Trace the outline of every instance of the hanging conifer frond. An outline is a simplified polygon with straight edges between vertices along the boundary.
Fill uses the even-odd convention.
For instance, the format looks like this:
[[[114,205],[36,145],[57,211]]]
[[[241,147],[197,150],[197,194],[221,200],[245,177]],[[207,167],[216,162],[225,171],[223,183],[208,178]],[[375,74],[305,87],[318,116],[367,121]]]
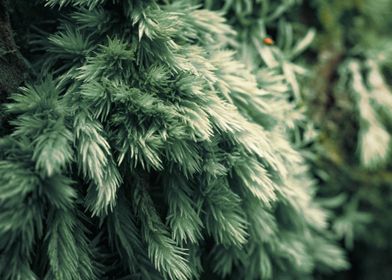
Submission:
[[[280,103],[289,108],[284,98],[273,98],[269,88],[260,88],[258,80],[243,62],[236,60],[234,51],[229,50],[229,43],[235,40],[235,33],[219,13],[193,6],[187,1],[138,1],[48,0],[48,7],[65,7],[68,16],[59,23],[57,32],[39,40],[41,56],[35,65],[46,78],[13,94],[7,108],[13,131],[0,142],[8,150],[0,153],[0,174],[4,174],[4,188],[0,190],[0,207],[6,214],[0,224],[1,250],[6,252],[6,258],[0,262],[0,276],[5,279],[33,279],[41,277],[48,279],[169,279],[178,280],[211,278],[250,279],[303,279],[310,276],[319,268],[341,269],[347,266],[342,253],[329,238],[325,213],[313,200],[313,185],[302,157],[291,145],[284,129],[286,125],[278,117]],[[20,212],[11,209],[22,209],[29,214],[22,217],[20,226],[13,217]],[[268,74],[276,81],[282,80],[282,74],[268,68]],[[270,17],[278,17],[289,7],[289,0]],[[291,55],[298,54],[307,42],[296,45]],[[21,237],[29,238],[22,245],[15,240]],[[33,256],[40,256],[40,263],[32,262]]]

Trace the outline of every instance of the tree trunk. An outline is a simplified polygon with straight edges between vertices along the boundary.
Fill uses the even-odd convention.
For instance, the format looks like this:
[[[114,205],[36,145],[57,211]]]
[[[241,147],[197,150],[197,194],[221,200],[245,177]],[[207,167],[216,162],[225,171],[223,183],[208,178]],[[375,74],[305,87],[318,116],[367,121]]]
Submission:
[[[7,101],[9,94],[17,89],[28,77],[28,68],[25,60],[21,54],[14,40],[10,21],[8,0],[0,0],[0,137],[9,133],[9,124],[2,105]]]
[[[10,22],[8,0],[0,0],[0,104],[4,102],[9,93],[15,90],[27,77],[27,66],[24,59],[18,49],[16,45],[14,40]]]

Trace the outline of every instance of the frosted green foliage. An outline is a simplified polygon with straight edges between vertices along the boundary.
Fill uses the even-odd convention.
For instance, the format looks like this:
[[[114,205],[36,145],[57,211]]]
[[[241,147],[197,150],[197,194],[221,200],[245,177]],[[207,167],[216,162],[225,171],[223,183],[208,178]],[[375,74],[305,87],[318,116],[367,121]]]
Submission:
[[[205,221],[207,232],[212,235],[216,243],[228,246],[232,245],[239,246],[239,247],[246,242],[247,237],[246,228],[247,228],[244,214],[240,206],[240,197],[231,191],[228,187],[228,182],[223,179],[207,179],[206,186],[203,191],[204,195],[203,196],[206,210]]]
[[[186,261],[186,250],[176,245],[176,241],[171,238],[167,229],[158,215],[150,195],[147,193],[145,183],[143,179],[139,179],[139,181],[134,183],[136,184],[133,196],[134,205],[137,210],[136,215],[140,218],[142,234],[145,242],[147,243],[148,249],[148,255],[154,264],[157,270],[161,272],[170,279],[187,279],[191,277],[191,271]]]
[[[290,279],[302,279],[311,275],[318,266],[339,269],[346,266],[342,252],[327,238],[326,215],[313,200],[313,189],[301,156],[287,140],[282,121],[276,117],[285,98],[274,98],[268,88],[261,89],[256,78],[228,47],[235,33],[218,13],[192,6],[185,0],[162,5],[155,1],[46,1],[50,7],[69,5],[70,15],[60,25],[57,32],[40,42],[46,53],[37,64],[41,66],[40,72],[52,73],[53,77],[12,95],[8,110],[13,119],[14,132],[0,144],[20,146],[25,150],[8,149],[0,154],[4,167],[0,172],[7,175],[0,197],[14,209],[26,202],[21,198],[34,197],[30,210],[37,208],[39,214],[22,216],[26,223],[19,227],[11,217],[5,217],[1,239],[10,244],[18,234],[27,234],[29,239],[15,255],[17,266],[8,273],[1,265],[0,275],[7,280],[21,273],[46,275],[47,279],[198,279],[204,277],[242,279],[278,279],[289,271]],[[32,254],[42,257],[42,264],[32,263]],[[268,73],[278,81],[283,77],[272,70]],[[329,248],[321,258],[318,245]],[[79,211],[85,211],[88,217],[80,217]]]
[[[45,238],[47,241],[47,251],[49,262],[49,270],[45,279],[98,279],[95,274],[97,273],[92,263],[91,256],[92,253],[90,249],[85,235],[83,231],[83,227],[78,220],[78,218],[69,211],[56,210],[48,214],[48,221],[51,225],[47,232]]]
[[[2,279],[42,279],[36,274],[38,267],[32,268],[30,265],[37,256],[43,256],[42,263],[49,262],[49,268],[43,279],[96,279],[97,272],[82,222],[75,217],[77,193],[73,186],[73,181],[64,174],[72,162],[73,154],[71,145],[72,141],[72,133],[67,127],[66,114],[67,108],[52,81],[48,79],[39,85],[21,89],[21,92],[12,96],[13,102],[7,105],[8,112],[18,115],[13,121],[15,129],[11,136],[1,139],[0,179],[2,187],[0,193],[1,231],[1,249],[3,253],[1,259],[0,274]],[[36,246],[42,246],[42,251],[36,251]],[[45,240],[45,245],[41,244]]]
[[[49,0],[45,2],[48,6],[53,7],[57,5],[61,6],[60,7],[68,5],[79,6],[85,6],[89,8],[90,9],[92,9],[106,1],[104,0],[76,0],[78,1],[72,0]]]
[[[360,2],[352,1],[342,4],[337,1],[333,3],[315,1],[314,5],[318,7],[320,20],[327,33],[322,36],[328,36],[327,40],[333,43],[331,52],[332,56],[339,54],[338,63],[332,71],[337,70],[337,83],[331,83],[329,86],[336,96],[335,98],[344,100],[344,95],[340,97],[336,94],[345,94],[350,96],[350,104],[346,104],[343,112],[352,115],[358,129],[355,141],[358,152],[348,155],[349,159],[357,157],[359,165],[372,171],[379,170],[387,165],[390,158],[390,127],[391,94],[386,73],[391,66],[391,50],[390,46],[392,42],[389,35],[390,20],[384,14],[392,8],[392,2],[388,0],[374,1],[365,0]],[[357,20],[347,16],[347,22],[341,26],[339,24],[346,14],[354,10],[358,12]],[[345,135],[340,138],[352,138],[354,135]],[[351,113],[348,106],[356,108]],[[323,55],[329,55],[325,50]]]
[[[172,229],[172,235],[174,240],[181,244],[187,241],[192,243],[196,243],[202,238],[202,227],[203,225],[200,216],[201,205],[197,205],[191,198],[194,192],[189,183],[180,172],[174,172],[168,174],[164,183],[165,192],[166,194],[167,204],[169,205],[167,219],[169,227]]]
[[[14,102],[7,107],[9,111],[15,113],[23,113],[23,115],[13,122],[17,128],[13,134],[14,136],[19,137],[23,136],[27,134],[32,141],[34,148],[33,159],[36,163],[36,168],[48,177],[60,172],[72,159],[72,154],[71,145],[72,135],[65,125],[65,110],[63,102],[59,99],[57,90],[51,81],[47,80],[43,84],[33,87],[23,88],[20,94],[16,94],[12,98]]]
[[[258,85],[264,90],[265,100],[272,99],[267,106],[271,114],[293,132],[297,145],[301,145],[299,128],[309,129],[309,123],[305,122],[302,93],[300,86],[300,78],[307,74],[308,70],[293,61],[309,46],[315,36],[315,30],[302,31],[294,30],[294,25],[285,19],[285,14],[301,1],[291,0],[284,1],[254,0],[237,1],[227,0],[203,1],[206,7],[218,9],[225,13],[229,21],[238,32],[238,42],[231,42],[232,46],[239,51],[237,57],[241,59],[256,77]],[[273,41],[272,45],[267,44],[263,41],[266,37]],[[274,37],[268,32],[274,32]]]
[[[0,248],[2,252],[0,259],[0,275],[5,279],[38,279],[29,264],[32,260],[33,247],[36,239],[42,236],[43,226],[42,220],[43,212],[42,206],[38,203],[33,203],[29,205],[23,202],[33,193],[36,193],[39,185],[39,178],[22,164],[10,158],[6,160],[2,158],[0,165],[0,182],[2,186],[0,197],[0,210],[1,215],[0,230],[1,237]],[[17,148],[17,144],[7,139],[2,139],[1,144],[1,151],[5,151],[5,148]]]
[[[372,103],[376,108],[378,110],[382,113],[386,115],[388,121],[392,121],[392,93],[390,87],[387,83],[383,74],[380,68],[380,65],[371,60],[366,61],[366,65],[369,71],[367,78],[367,82],[370,88],[370,94]]]
[[[303,109],[303,98],[300,89],[299,77],[308,73],[306,69],[292,62],[308,47],[315,37],[315,31],[311,29],[305,32],[302,39],[296,40],[298,30],[295,31],[292,24],[286,21],[281,16],[292,8],[296,1],[203,1],[206,6],[222,10],[239,33],[238,38],[239,43],[231,43],[231,46],[238,50],[238,57],[244,62],[249,70],[255,74],[257,83],[262,89],[252,95],[258,95],[263,98],[245,97],[250,92],[249,88],[243,92],[240,88],[231,93],[231,99],[242,109],[260,123],[273,126],[273,130],[287,132],[287,127],[294,134],[295,145],[304,145],[309,139],[312,129],[310,123],[304,122]],[[244,160],[244,165],[236,168],[245,168],[252,172],[258,169],[257,173],[242,174],[248,186],[270,186],[269,190],[279,190],[289,202],[291,207],[300,213],[305,213],[305,220],[317,228],[325,228],[327,224],[327,217],[325,212],[320,209],[318,205],[310,200],[315,187],[307,172],[306,168],[301,159],[293,157],[290,172],[286,179],[286,188],[276,188],[275,182],[258,175],[265,173],[263,166],[249,159]],[[284,246],[287,250],[282,253],[294,262],[305,271],[310,271],[314,269],[314,263],[309,261],[305,247],[302,242],[293,240]],[[268,260],[266,255],[262,256],[253,249],[251,260],[246,270],[261,274],[264,279],[272,276],[270,269],[271,265],[268,261],[257,263],[258,260]],[[256,219],[251,219],[250,230],[255,232],[263,240],[274,233],[276,221],[272,220],[269,229]],[[259,196],[254,192],[255,196],[264,201],[274,201],[276,197],[276,192],[261,191]],[[288,156],[291,152],[291,147],[282,148],[287,144],[269,134],[267,138],[273,143],[279,143],[281,151],[285,150]],[[270,37],[266,30],[276,30],[277,36],[273,45],[265,44],[262,39]],[[250,204],[249,214],[255,212],[262,213],[264,205],[255,202]],[[275,116],[276,123],[267,123],[263,115]],[[330,265],[327,259],[318,258],[320,267]],[[225,276],[229,267],[220,267],[220,273]],[[225,65],[224,69],[240,69],[239,65],[229,67]],[[331,247],[330,253],[339,255],[339,251]],[[344,262],[337,261],[337,267],[344,267]],[[304,187],[300,192],[297,188],[298,184]],[[255,11],[259,11],[260,16],[254,17]],[[304,135],[300,135],[302,129],[306,130]],[[263,234],[259,231],[264,230],[268,232]],[[253,180],[260,181],[256,185]],[[233,263],[227,259],[228,265]]]
[[[317,92],[309,102],[309,108],[319,120],[317,124],[320,128],[320,137],[313,147],[319,156],[314,158],[315,168],[324,186],[319,189],[322,196],[327,197],[339,195],[332,199],[327,199],[323,204],[333,209],[332,215],[332,228],[351,252],[350,256],[365,255],[369,257],[360,259],[350,274],[360,279],[383,278],[390,273],[386,264],[391,262],[389,256],[383,252],[390,251],[390,235],[389,220],[382,209],[390,209],[389,193],[391,184],[390,160],[391,130],[390,114],[391,110],[390,72],[391,68],[391,17],[387,16],[392,7],[392,2],[388,0],[374,1],[370,0],[358,1],[353,0],[341,1],[331,1],[313,0],[300,14],[304,15],[318,14],[317,26],[318,31],[313,50],[317,52],[318,61],[315,63],[313,55],[309,65],[314,71],[314,82],[309,85],[312,91],[314,85]],[[299,14],[292,16],[298,18]]]
[[[75,130],[75,141],[77,146],[79,167],[81,169],[84,176],[92,181],[93,185],[90,186],[89,191],[90,193],[94,193],[91,198],[87,202],[91,210],[96,214],[106,210],[108,206],[113,207],[116,197],[116,191],[121,181],[117,168],[111,157],[109,145],[106,140],[101,134],[102,130],[100,123],[93,119],[86,113],[81,112],[75,116],[74,124],[73,126]]]
[[[359,61],[353,59],[348,61],[347,70],[349,72],[351,84],[346,85],[352,92],[357,108],[357,112],[359,116],[359,122],[358,141],[360,157],[360,161],[365,167],[373,169],[386,164],[389,157],[391,136],[384,126],[377,109],[385,110],[389,114],[391,107],[392,94],[389,90],[385,82],[377,64],[369,60],[366,66]],[[368,72],[367,77],[363,77],[361,69],[368,68]]]

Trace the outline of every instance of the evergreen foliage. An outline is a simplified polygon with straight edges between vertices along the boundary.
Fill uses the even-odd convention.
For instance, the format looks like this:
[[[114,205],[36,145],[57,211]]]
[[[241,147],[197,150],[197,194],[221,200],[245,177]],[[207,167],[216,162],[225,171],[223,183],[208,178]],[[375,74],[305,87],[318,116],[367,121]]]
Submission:
[[[392,8],[391,0],[375,1],[321,1],[315,0],[302,3],[302,10],[289,12],[291,18],[302,19],[307,26],[311,25],[317,28],[317,36],[310,55],[318,57],[317,64],[313,60],[309,60],[313,75],[302,85],[308,113],[318,130],[318,135],[310,147],[315,155],[311,159],[314,173],[321,184],[320,196],[324,198],[323,205],[333,209],[332,228],[350,252],[351,271],[335,277],[362,279],[381,279],[388,278],[391,272],[387,264],[391,262],[390,219],[387,213],[391,206],[390,194],[391,178],[391,122],[390,113],[392,109],[390,84],[391,70],[391,21],[388,15]],[[319,17],[310,20],[312,14]]]
[[[376,1],[209,1],[205,0],[205,5],[211,8],[223,10],[230,23],[239,31],[238,42],[235,46],[240,52],[241,58],[255,74],[261,87],[273,92],[275,98],[285,92],[292,106],[289,110],[294,143],[301,148],[306,148],[302,152],[312,164],[315,177],[323,187],[319,189],[323,205],[332,209],[332,227],[337,236],[342,239],[351,256],[352,270],[341,277],[360,279],[384,279],[390,276],[389,264],[391,260],[390,219],[386,209],[390,209],[391,161],[391,93],[389,80],[391,76],[391,54],[390,13],[392,6],[391,0]],[[278,84],[263,80],[258,73],[264,73],[268,68],[283,75]],[[262,38],[274,38],[274,45],[264,43]],[[298,56],[313,41],[311,50],[304,55]],[[306,34],[296,45],[292,42],[302,34]],[[300,115],[301,110],[308,112],[306,117]],[[364,254],[372,257],[362,258]],[[299,60],[301,64],[291,62]]]
[[[326,214],[313,199],[314,188],[302,157],[288,141],[287,128],[281,117],[289,106],[287,96],[274,98],[272,87],[259,87],[262,80],[281,81],[282,73],[289,82],[297,67],[289,63],[264,69],[256,78],[228,47],[234,40],[235,33],[219,13],[199,8],[186,1],[169,1],[165,4],[154,1],[50,0],[45,3],[50,8],[64,8],[68,16],[59,23],[58,32],[34,41],[40,54],[34,62],[34,69],[41,76],[12,95],[4,110],[12,129],[0,139],[0,251],[0,274],[2,279],[254,279],[310,279],[315,270],[341,269],[347,266],[341,251],[333,244],[327,229]],[[290,51],[292,56],[299,52],[309,40],[309,36]],[[284,2],[270,17],[277,18],[288,4]],[[290,90],[295,93],[297,87],[291,83]],[[282,83],[285,93],[289,85]]]

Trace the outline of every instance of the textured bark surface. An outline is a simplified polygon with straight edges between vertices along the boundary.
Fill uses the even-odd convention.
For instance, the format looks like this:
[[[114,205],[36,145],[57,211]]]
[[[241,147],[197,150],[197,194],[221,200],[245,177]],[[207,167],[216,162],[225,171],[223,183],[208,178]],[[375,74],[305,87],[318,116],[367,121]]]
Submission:
[[[6,103],[8,95],[13,91],[27,79],[28,75],[28,68],[25,61],[18,48],[14,40],[10,21],[8,0],[0,0],[0,137],[7,134],[9,130],[9,124],[7,118],[4,113],[2,104]]]
[[[14,90],[26,79],[27,75],[27,68],[26,64],[15,43],[12,32],[8,10],[8,0],[0,0],[0,103],[3,103],[5,99],[10,92]]]

